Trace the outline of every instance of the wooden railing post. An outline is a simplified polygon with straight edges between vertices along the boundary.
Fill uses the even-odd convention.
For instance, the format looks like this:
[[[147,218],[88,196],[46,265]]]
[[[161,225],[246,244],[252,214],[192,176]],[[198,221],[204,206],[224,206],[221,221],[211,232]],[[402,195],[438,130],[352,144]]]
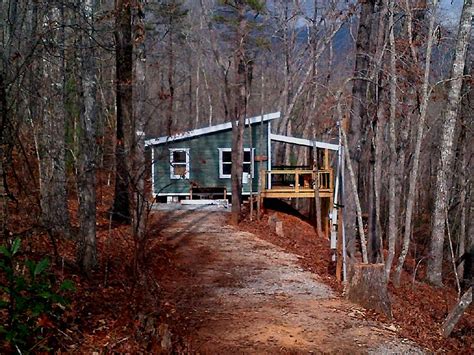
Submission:
[[[329,151],[328,149],[324,149],[324,170],[329,170]]]
[[[299,192],[299,173],[296,169],[295,172],[295,192]]]

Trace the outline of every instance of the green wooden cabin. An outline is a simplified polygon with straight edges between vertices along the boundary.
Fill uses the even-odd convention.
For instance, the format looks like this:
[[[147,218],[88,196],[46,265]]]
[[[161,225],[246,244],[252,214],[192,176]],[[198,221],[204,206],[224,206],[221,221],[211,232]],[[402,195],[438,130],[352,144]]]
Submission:
[[[190,199],[192,190],[206,189],[225,189],[229,196],[231,192],[231,165],[232,127],[230,122],[193,130],[172,136],[168,136],[146,140],[146,146],[151,149],[152,163],[152,191],[155,198],[164,200],[168,197],[182,198]],[[247,196],[250,192],[250,180],[252,180],[253,192],[258,192],[258,170],[271,170],[271,149],[269,136],[271,131],[271,121],[280,117],[280,112],[247,118],[244,136],[244,159],[243,194]],[[249,125],[251,125],[252,138],[250,140],[250,132]]]

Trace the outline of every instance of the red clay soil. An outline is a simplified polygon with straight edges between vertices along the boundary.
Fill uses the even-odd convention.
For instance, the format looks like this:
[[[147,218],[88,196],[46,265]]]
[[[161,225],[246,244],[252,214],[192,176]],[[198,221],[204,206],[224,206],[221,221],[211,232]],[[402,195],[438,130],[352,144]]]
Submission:
[[[446,339],[442,337],[439,330],[442,323],[450,310],[456,302],[457,294],[453,288],[448,287],[436,288],[419,281],[413,282],[412,272],[414,268],[409,266],[415,263],[411,259],[407,261],[407,271],[403,271],[401,286],[396,289],[390,282],[389,289],[392,297],[393,321],[400,330],[400,335],[416,342],[434,351],[444,351],[456,353],[474,353],[474,307],[470,306],[454,330],[450,338]],[[250,222],[247,215],[244,223],[240,224],[241,229],[255,234],[261,238],[281,247],[290,252],[303,257],[299,259],[303,267],[318,274],[324,282],[340,292],[343,290],[343,285],[337,282],[334,275],[334,268],[330,260],[329,241],[324,237],[318,237],[312,225],[295,216],[275,211],[268,210],[261,220]],[[284,239],[269,230],[268,219],[274,213],[279,220],[283,221]],[[372,319],[387,321],[384,316],[368,311],[367,315]]]

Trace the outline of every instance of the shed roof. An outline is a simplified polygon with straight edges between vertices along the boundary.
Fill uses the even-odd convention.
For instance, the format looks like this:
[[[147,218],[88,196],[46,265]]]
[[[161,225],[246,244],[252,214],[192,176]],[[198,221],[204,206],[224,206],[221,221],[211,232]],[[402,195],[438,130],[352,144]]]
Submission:
[[[163,144],[174,141],[176,141],[198,136],[217,132],[227,130],[232,128],[232,122],[227,122],[220,124],[211,126],[192,130],[180,133],[170,136],[164,136],[162,137],[149,139],[145,141],[145,146],[151,146]],[[251,117],[246,119],[245,122],[246,125],[269,121],[280,117],[280,112],[274,112],[276,113],[271,113],[260,116]]]

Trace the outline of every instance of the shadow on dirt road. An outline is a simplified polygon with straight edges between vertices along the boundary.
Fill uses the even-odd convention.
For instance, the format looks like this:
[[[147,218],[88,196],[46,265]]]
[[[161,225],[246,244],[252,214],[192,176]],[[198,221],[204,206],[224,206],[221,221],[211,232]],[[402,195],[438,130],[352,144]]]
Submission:
[[[201,211],[175,211],[158,212],[163,222],[161,232],[165,247],[171,252],[173,268],[159,277],[165,304],[172,304],[179,319],[179,333],[184,337],[185,351],[203,353],[411,353],[422,353],[415,345],[397,337],[396,332],[388,326],[364,319],[362,309],[340,298],[313,273],[303,270],[297,263],[297,256],[285,252],[280,248],[262,240],[250,233],[240,231],[226,224],[226,214],[215,210]]]

